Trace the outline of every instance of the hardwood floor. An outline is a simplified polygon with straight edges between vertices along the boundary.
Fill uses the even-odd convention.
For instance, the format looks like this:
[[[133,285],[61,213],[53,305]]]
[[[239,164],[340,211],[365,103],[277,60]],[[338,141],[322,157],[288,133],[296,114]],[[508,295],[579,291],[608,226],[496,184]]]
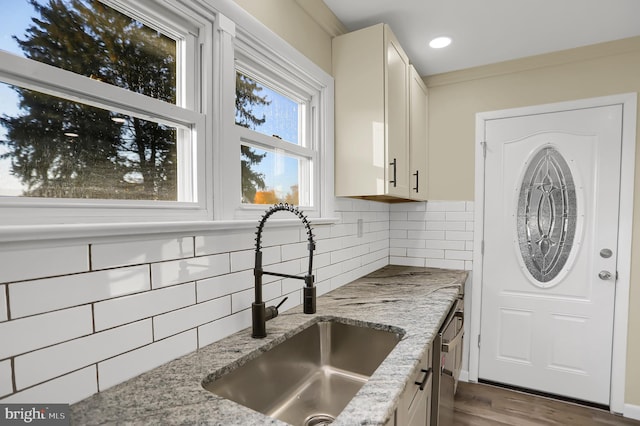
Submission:
[[[527,426],[542,425],[573,426],[640,425],[640,421],[633,420],[610,414],[606,411],[519,392],[485,384],[466,383],[460,382],[456,393],[454,415],[454,426]]]

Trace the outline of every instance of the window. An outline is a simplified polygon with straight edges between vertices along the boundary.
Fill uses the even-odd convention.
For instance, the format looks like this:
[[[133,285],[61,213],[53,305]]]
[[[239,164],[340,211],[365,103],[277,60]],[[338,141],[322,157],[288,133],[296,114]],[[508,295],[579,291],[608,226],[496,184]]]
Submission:
[[[312,118],[306,112],[310,110],[310,100],[295,100],[272,89],[240,71],[236,71],[236,125],[240,127],[241,185],[241,198],[243,204],[272,204],[282,202],[304,206],[312,206],[311,190],[313,183],[311,171],[316,158],[316,151],[311,147],[312,143],[305,129]]]
[[[12,225],[96,224],[76,227],[78,235],[104,235],[106,229],[131,233],[248,225],[242,219],[255,220],[264,209],[264,203],[280,201],[303,206],[308,217],[330,217],[333,198],[332,134],[333,79],[235,4],[217,1],[177,0],[15,0],[10,13],[0,15],[0,228],[0,242],[7,231],[17,235],[20,228]],[[67,231],[57,226],[43,227],[54,239]],[[234,110],[234,100],[240,100],[240,107]],[[111,223],[120,225],[107,228],[100,225]],[[239,98],[235,89],[246,90]],[[167,228],[166,222],[181,222]],[[219,13],[218,6],[230,16]]]
[[[233,218],[254,217],[265,209],[262,205],[283,202],[301,206],[307,214],[313,217],[327,216],[330,203],[328,194],[333,194],[332,139],[325,127],[329,120],[326,107],[332,100],[332,79],[329,83],[321,76],[279,54],[247,34],[239,33],[234,43],[235,107],[235,135],[237,143],[235,154],[239,161],[240,178],[229,197],[236,200]]]
[[[198,192],[198,166],[205,167],[195,154],[203,149],[204,118],[194,107],[199,104],[192,82],[199,81],[198,27],[165,5],[143,1],[125,10],[117,1],[80,0],[38,1],[18,0],[12,7],[16,13],[0,14],[0,197],[0,206],[13,213],[13,221],[19,224],[25,211],[29,211],[30,223],[35,223],[33,207],[48,207],[50,211],[37,213],[44,223],[69,216],[69,207],[84,209],[83,215],[106,216],[96,208],[108,209],[109,215],[129,219],[136,208],[147,217],[178,219],[182,212],[203,211],[204,192]],[[77,212],[70,221],[81,221]]]

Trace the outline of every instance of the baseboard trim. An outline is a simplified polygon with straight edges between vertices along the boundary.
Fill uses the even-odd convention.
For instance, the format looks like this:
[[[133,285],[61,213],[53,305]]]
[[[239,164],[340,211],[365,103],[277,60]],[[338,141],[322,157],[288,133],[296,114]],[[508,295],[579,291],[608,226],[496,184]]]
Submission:
[[[623,416],[629,418],[636,420],[640,420],[640,405],[626,404],[624,406],[624,411]]]

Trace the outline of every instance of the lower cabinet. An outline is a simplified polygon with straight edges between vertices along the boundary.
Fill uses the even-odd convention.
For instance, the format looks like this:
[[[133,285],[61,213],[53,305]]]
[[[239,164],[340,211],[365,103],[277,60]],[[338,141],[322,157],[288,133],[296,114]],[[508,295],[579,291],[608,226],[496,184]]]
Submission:
[[[395,423],[391,422],[387,425],[404,426],[429,426],[431,415],[432,385],[433,376],[432,361],[432,351],[431,344],[429,348],[425,353],[419,364],[412,374],[411,378],[402,394],[396,409],[395,418]]]

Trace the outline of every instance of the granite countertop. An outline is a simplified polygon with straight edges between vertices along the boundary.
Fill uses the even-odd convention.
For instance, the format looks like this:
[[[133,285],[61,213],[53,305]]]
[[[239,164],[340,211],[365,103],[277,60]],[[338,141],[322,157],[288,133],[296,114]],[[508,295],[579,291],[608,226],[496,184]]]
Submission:
[[[466,279],[468,272],[440,269],[399,266],[388,266],[317,298],[317,314],[303,314],[301,305],[288,311],[267,323],[267,337],[263,339],[250,338],[251,328],[246,329],[114,387],[71,405],[72,424],[190,424],[227,425],[283,425],[287,424],[210,393],[202,387],[202,380],[213,373],[224,371],[265,351],[308,326],[310,322],[338,318],[343,322],[382,328],[401,328],[405,333],[402,339],[337,418],[332,425],[382,425],[390,418],[410,375],[442,323]]]

